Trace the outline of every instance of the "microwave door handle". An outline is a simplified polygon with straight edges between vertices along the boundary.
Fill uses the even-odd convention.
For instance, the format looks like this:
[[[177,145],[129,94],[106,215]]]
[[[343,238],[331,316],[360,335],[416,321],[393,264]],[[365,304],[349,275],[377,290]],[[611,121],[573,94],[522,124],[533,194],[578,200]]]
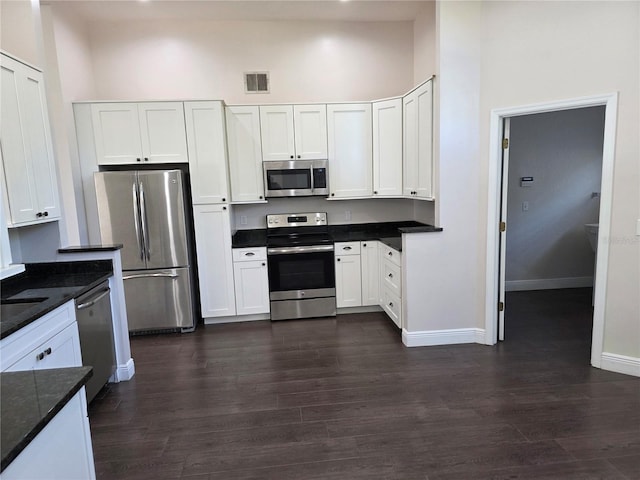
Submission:
[[[310,168],[310,183],[312,194],[314,190],[315,189],[314,180],[314,171],[313,164]]]

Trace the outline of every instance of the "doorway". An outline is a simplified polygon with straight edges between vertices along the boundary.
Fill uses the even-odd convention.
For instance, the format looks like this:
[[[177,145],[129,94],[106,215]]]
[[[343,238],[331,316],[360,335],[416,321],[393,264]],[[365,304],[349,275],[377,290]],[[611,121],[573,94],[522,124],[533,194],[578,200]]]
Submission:
[[[606,238],[609,233],[611,210],[615,127],[617,103],[617,94],[581,98],[559,102],[493,110],[491,117],[491,146],[489,170],[489,199],[487,245],[487,273],[486,318],[486,344],[494,344],[498,341],[501,325],[504,325],[504,309],[500,308],[504,298],[505,290],[506,234],[501,223],[506,216],[506,202],[502,202],[502,193],[507,191],[506,184],[508,180],[508,144],[503,144],[504,133],[509,133],[511,118],[520,116],[578,109],[585,107],[604,107],[604,136],[602,152],[602,178],[600,187],[599,238]],[[599,246],[596,261],[596,274],[595,283],[591,365],[601,367],[602,344],[604,328],[604,314],[608,252],[608,245],[604,242]],[[503,163],[503,157],[506,153],[507,159]],[[531,179],[525,178],[525,182]]]

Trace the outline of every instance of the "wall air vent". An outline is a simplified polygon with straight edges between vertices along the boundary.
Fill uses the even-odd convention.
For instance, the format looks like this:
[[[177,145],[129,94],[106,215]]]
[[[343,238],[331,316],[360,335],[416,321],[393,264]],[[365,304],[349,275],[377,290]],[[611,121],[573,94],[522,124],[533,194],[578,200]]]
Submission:
[[[249,72],[244,74],[245,82],[245,93],[269,93],[269,76],[268,72]]]

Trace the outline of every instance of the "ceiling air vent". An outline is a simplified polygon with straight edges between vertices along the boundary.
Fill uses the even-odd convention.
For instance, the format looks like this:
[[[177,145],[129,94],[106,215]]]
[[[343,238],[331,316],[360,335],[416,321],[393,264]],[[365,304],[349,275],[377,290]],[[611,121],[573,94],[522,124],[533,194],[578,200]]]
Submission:
[[[269,83],[268,72],[250,72],[244,74],[245,80],[245,93],[269,93]]]

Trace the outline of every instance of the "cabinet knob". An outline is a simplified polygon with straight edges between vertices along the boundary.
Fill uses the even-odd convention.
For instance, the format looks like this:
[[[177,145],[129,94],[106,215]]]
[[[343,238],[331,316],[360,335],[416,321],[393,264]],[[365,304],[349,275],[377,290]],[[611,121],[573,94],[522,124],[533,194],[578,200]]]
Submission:
[[[264,262],[263,261],[261,265],[263,266],[266,266],[266,263]]]
[[[388,276],[389,278],[393,278],[393,274],[391,273],[389,273]]]
[[[50,347],[48,348],[44,351],[45,356],[46,355],[50,355],[52,352],[52,348]]]
[[[390,301],[389,306],[393,308],[393,302],[391,302]]]
[[[361,246],[366,247],[367,247],[367,244],[365,243]]]
[[[43,360],[45,355],[44,352],[40,352],[36,357],[38,361],[39,361]]]
[[[147,162],[149,161],[149,158],[148,157],[144,157],[144,161]]]
[[[300,159],[301,157],[301,155],[297,155],[297,158]]]
[[[393,254],[390,250],[388,253],[389,256],[392,256]]]
[[[293,159],[294,159],[294,155],[290,155],[290,158]]]
[[[335,197],[335,193],[331,193],[332,198],[334,195]]]
[[[339,262],[342,260],[339,258],[336,259],[338,263]]]
[[[48,217],[49,214],[48,211],[45,211],[43,214],[44,217]]]
[[[136,158],[136,160],[137,162],[141,162],[141,158]]]
[[[227,207],[225,206],[222,207],[223,210],[227,210]]]
[[[42,212],[38,212],[37,214],[36,212],[36,217],[39,218],[41,218],[43,216]]]
[[[376,195],[379,193],[376,191],[372,192]]]
[[[259,196],[259,199],[263,199],[263,196]]]
[[[226,200],[226,198],[222,198],[222,201],[225,202]]]

